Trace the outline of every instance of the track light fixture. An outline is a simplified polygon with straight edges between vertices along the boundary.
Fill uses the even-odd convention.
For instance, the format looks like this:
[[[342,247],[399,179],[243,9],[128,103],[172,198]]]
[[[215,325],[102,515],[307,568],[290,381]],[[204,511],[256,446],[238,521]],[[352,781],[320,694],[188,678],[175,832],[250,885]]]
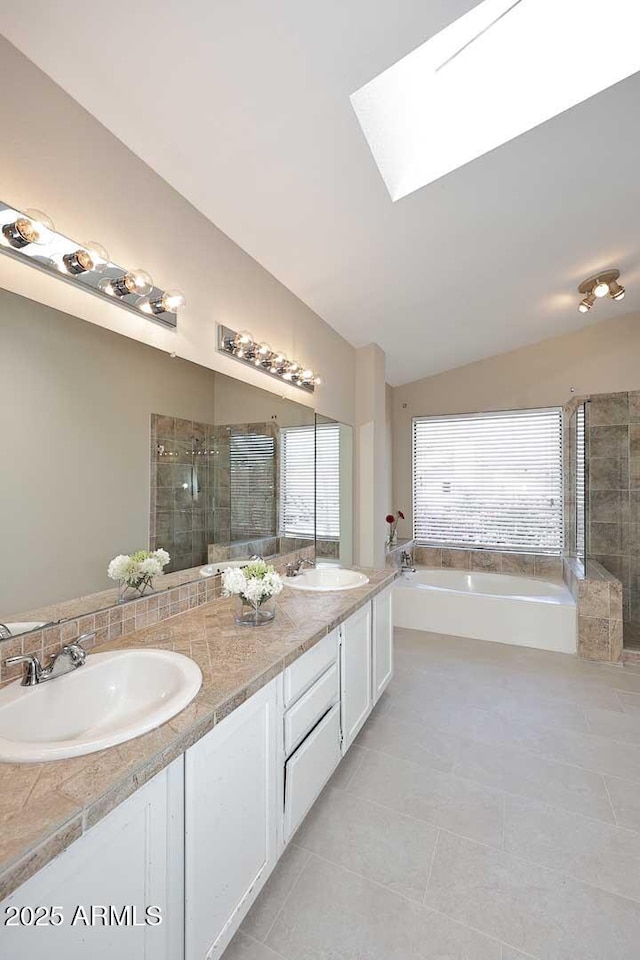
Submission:
[[[296,360],[290,360],[281,352],[272,349],[268,343],[256,342],[252,334],[247,331],[236,332],[220,324],[218,338],[218,350],[232,356],[236,359],[249,364],[274,377],[313,393],[316,386],[322,385],[322,379],[312,370]]]
[[[608,269],[583,281],[578,288],[583,297],[578,306],[579,313],[587,313],[591,308],[596,300],[606,297],[619,301],[625,297],[625,289],[618,281],[621,272],[616,269]]]

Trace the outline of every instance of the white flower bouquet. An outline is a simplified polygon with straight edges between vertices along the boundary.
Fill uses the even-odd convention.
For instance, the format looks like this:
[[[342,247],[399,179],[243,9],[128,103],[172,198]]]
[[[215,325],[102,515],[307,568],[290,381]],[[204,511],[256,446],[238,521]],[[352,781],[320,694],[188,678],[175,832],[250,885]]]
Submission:
[[[271,621],[275,614],[272,599],[283,590],[283,580],[273,566],[260,559],[252,562],[243,567],[229,567],[222,574],[223,595],[227,597],[236,596],[238,600],[236,615],[236,622],[255,626]]]
[[[165,549],[158,549],[152,552],[141,550],[129,555],[119,555],[109,562],[107,571],[109,578],[120,583],[120,602],[128,599],[126,595],[128,590],[134,591],[141,597],[152,585],[153,578],[163,572],[163,568],[170,562],[170,555]]]

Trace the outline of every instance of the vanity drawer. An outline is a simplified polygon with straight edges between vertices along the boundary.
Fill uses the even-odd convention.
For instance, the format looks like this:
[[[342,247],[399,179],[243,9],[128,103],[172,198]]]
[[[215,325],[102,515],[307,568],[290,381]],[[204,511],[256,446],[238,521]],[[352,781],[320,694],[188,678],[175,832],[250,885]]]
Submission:
[[[339,700],[340,691],[338,666],[336,661],[295,704],[285,712],[284,723],[285,755],[289,756],[323,714],[335,703]]]
[[[284,837],[285,843],[289,840],[310,808],[341,759],[340,740],[340,705],[336,704],[315,728],[287,762],[285,766],[285,790]]]
[[[320,641],[311,649],[300,657],[284,671],[284,704],[286,708],[296,701],[332,663],[336,662],[338,646],[338,630],[334,630]]]

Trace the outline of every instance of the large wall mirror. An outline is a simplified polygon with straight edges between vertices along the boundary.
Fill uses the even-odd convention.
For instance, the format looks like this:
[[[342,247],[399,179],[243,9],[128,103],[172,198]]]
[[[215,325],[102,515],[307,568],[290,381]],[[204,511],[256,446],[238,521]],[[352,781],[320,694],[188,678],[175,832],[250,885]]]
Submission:
[[[233,379],[11,293],[0,290],[3,467],[0,477],[1,530],[0,623],[65,620],[64,602],[86,596],[85,612],[96,610],[114,584],[107,577],[107,565],[115,555],[162,547],[172,556],[166,572],[196,579],[201,566],[260,554],[269,557],[318,542],[320,560],[351,563],[351,428],[318,417],[309,407]]]

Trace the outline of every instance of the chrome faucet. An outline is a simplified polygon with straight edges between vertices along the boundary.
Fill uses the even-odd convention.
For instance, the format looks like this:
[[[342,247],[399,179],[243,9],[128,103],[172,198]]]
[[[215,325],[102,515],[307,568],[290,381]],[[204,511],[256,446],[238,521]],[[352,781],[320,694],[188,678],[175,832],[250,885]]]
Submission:
[[[84,634],[72,643],[66,645],[56,654],[52,655],[47,666],[43,668],[37,655],[22,655],[11,657],[5,661],[5,665],[24,663],[25,668],[21,686],[33,686],[64,675],[76,669],[84,664],[87,656],[86,651],[81,647],[81,643],[96,636],[94,632]]]
[[[415,567],[413,564],[413,558],[411,553],[403,550],[401,557],[401,572],[415,572]]]
[[[297,576],[305,565],[307,565],[312,568],[316,568],[316,564],[314,560],[304,557],[300,557],[296,561],[290,562],[286,565],[286,577],[293,577]]]

